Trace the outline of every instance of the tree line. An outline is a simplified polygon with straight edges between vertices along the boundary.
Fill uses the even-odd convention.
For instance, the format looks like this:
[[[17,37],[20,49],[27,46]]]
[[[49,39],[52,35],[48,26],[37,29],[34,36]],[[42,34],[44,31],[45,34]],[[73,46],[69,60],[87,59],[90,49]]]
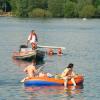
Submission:
[[[62,18],[60,17],[67,18],[84,18],[82,17],[91,18],[100,18],[100,0],[0,0],[0,14],[4,12],[11,12],[13,16],[24,17],[55,17]]]

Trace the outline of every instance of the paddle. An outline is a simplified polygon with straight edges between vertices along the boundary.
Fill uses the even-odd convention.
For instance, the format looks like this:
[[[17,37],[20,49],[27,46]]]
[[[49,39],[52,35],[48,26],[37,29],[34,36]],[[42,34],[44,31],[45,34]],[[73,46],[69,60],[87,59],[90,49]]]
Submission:
[[[39,71],[42,71],[45,66],[42,66],[38,68],[35,74],[36,75],[37,75],[41,72]]]

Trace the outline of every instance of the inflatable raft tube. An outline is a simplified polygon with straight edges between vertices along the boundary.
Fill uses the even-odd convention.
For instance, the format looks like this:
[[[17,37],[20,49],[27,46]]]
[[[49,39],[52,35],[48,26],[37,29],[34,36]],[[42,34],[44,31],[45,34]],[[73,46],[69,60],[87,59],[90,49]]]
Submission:
[[[27,86],[55,86],[64,85],[64,80],[62,79],[51,77],[52,78],[46,77],[33,77],[33,78],[25,80],[24,85]],[[77,85],[79,85],[83,84],[84,78],[82,75],[79,75],[74,78]],[[71,80],[68,80],[68,86],[73,85],[73,84]]]

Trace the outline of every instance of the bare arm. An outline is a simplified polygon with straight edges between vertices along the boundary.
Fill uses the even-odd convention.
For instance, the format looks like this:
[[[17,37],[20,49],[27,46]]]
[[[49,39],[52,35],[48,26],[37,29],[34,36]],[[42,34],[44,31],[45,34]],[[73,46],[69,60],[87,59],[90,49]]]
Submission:
[[[25,67],[24,72],[27,72],[27,69]]]
[[[62,72],[61,77],[65,77],[68,72],[68,69],[66,69]]]
[[[27,47],[29,42],[30,41],[31,35],[31,33],[30,33],[27,40]]]

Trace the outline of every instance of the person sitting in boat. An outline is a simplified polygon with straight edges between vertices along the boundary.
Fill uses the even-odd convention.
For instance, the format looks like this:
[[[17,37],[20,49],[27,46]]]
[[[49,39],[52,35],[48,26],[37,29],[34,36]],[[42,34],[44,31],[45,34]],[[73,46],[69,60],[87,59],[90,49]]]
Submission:
[[[37,48],[37,44],[38,40],[37,36],[34,30],[32,30],[28,37],[27,43],[27,47],[28,45],[29,41],[31,45],[33,50],[35,50]]]
[[[29,79],[33,77],[35,77],[35,72],[36,74],[37,70],[35,66],[35,61],[33,61],[32,64],[27,66],[24,70],[25,73],[27,73],[27,77],[21,80],[21,82],[23,82],[27,79]]]
[[[64,78],[64,86],[66,90],[67,88],[67,83],[69,79],[71,80],[74,86],[76,86],[75,79],[74,81],[75,74],[73,70],[73,66],[75,66],[71,63],[66,67],[68,68],[64,68],[66,69],[62,72],[61,76],[63,80]]]

